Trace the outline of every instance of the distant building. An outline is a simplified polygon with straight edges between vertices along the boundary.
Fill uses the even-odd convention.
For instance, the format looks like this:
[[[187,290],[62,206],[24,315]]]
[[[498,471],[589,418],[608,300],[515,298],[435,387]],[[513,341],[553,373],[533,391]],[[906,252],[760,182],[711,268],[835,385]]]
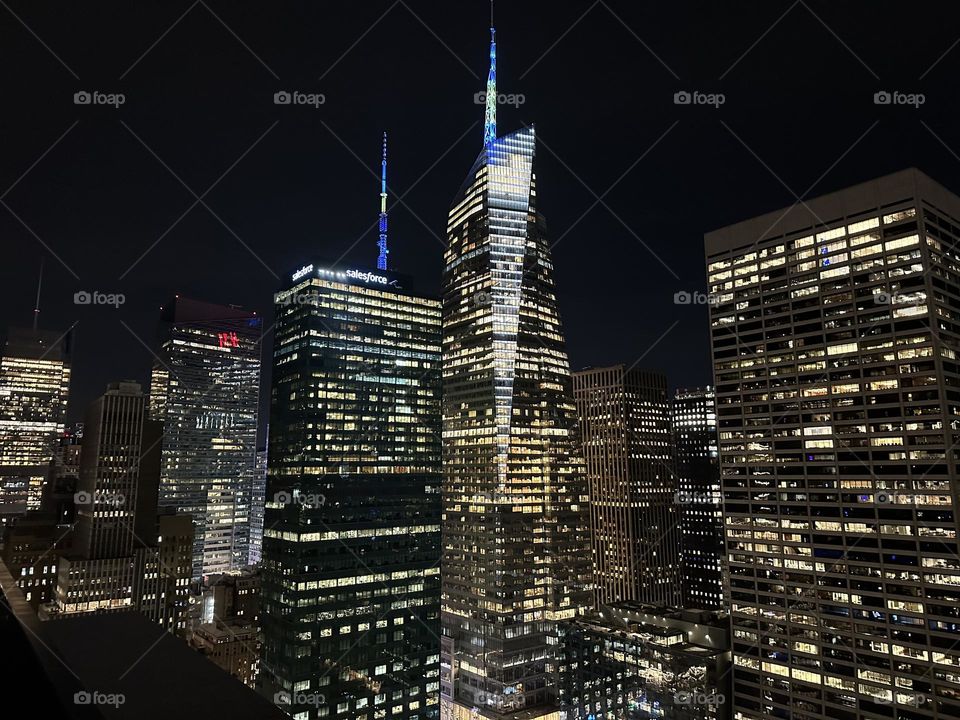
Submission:
[[[57,525],[66,526],[72,525],[76,519],[76,505],[75,498],[79,477],[83,430],[83,424],[79,423],[66,429],[59,439],[48,472],[48,480],[44,486],[41,498],[41,510],[53,514]]]
[[[598,605],[634,601],[675,607],[679,605],[680,561],[679,553],[680,519],[676,503],[677,483],[672,447],[670,406],[665,374],[617,365],[609,367],[586,369],[573,374],[574,391],[580,422],[580,434],[590,487],[590,509],[595,583]]]
[[[264,524],[264,513],[267,472],[267,448],[257,450],[256,459],[256,470],[253,476],[252,488],[250,494],[251,501],[250,506],[250,536],[248,565],[256,565],[261,561]]]
[[[35,510],[15,519],[4,528],[4,539],[1,558],[22,591],[25,599],[36,612],[43,605],[51,602],[56,584],[58,558],[61,553],[68,552],[72,541],[71,528],[62,529],[57,523],[57,518],[52,514]]]
[[[724,604],[722,566],[724,555],[723,524],[715,392],[712,387],[677,390],[673,402],[673,436],[677,467],[678,491],[676,499],[680,517],[681,589],[681,603],[684,608],[721,609]]]
[[[160,326],[160,346],[152,374],[150,393],[150,417],[163,424],[160,506],[192,516],[195,529],[193,579],[246,566],[249,561],[251,502],[257,476],[256,464],[262,323],[255,313],[232,306],[223,306],[177,297],[163,308]]]
[[[63,434],[71,372],[71,334],[51,331],[10,328],[0,360],[0,523],[6,523],[11,517],[24,514],[28,509],[39,509],[43,487],[58,439]]]
[[[230,620],[202,624],[194,629],[191,638],[191,644],[214,663],[251,688],[255,687],[258,675],[260,648],[258,628],[254,625],[240,620]]]
[[[731,653],[727,616],[700,611],[680,611],[633,604],[604,607],[602,613],[564,625],[560,670],[562,707],[566,720],[613,718],[633,720],[730,720],[733,712],[730,684]]]
[[[243,570],[225,574],[211,578],[209,583],[203,590],[202,614],[198,621],[208,624],[226,620],[240,620],[259,626],[260,617],[261,573],[259,569],[247,568]]]

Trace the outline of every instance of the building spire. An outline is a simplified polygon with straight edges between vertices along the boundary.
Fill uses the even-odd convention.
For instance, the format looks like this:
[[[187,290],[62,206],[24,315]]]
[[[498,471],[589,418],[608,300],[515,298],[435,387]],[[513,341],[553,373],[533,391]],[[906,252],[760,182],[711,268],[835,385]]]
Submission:
[[[491,0],[491,20],[490,67],[487,82],[485,101],[485,113],[484,146],[489,146],[496,138],[496,112],[497,98],[496,75],[496,53],[495,30],[493,23],[493,0]]]
[[[377,264],[377,269],[382,270],[387,270],[387,256],[389,252],[387,245],[387,225],[388,221],[387,208],[387,133],[383,132],[382,156],[381,189],[380,195],[381,201],[379,220],[379,238],[378,242],[379,254]]]
[[[38,320],[40,311],[39,307],[44,263],[44,257],[41,256],[39,275],[35,305],[33,317],[33,330],[36,331],[38,326]]]

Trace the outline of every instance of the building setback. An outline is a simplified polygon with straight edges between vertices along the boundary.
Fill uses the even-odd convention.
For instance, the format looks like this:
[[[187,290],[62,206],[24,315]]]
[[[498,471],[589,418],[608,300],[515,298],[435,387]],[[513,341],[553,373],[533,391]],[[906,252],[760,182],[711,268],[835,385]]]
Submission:
[[[544,717],[558,714],[558,622],[581,615],[591,604],[586,479],[576,443],[577,432],[569,366],[556,301],[553,271],[544,217],[538,212],[534,166],[535,132],[529,127],[498,138],[496,132],[495,47],[492,42],[484,146],[450,207],[443,283],[443,528],[441,716],[444,720],[464,720],[477,717]]]
[[[0,524],[39,507],[48,469],[64,427],[71,372],[71,333],[15,328],[10,328],[0,362]]]
[[[160,507],[194,517],[193,579],[244,567],[249,563],[251,493],[258,488],[256,463],[262,323],[255,313],[232,306],[223,306],[177,297],[163,308],[160,326],[160,347],[152,373],[150,393],[150,416],[163,424]]]
[[[677,389],[672,404],[673,440],[679,486],[677,504],[680,516],[681,602],[683,608],[717,610],[724,606],[722,561],[724,556],[722,511],[715,392],[712,387],[688,389]]]
[[[912,168],[706,234],[705,239],[728,563],[727,581],[733,626],[735,702],[739,719],[960,718],[960,621],[960,562],[958,558],[956,500],[960,367],[960,285],[957,244],[960,239],[960,198]]]
[[[297,270],[277,295],[267,486],[263,544],[261,613],[264,641],[261,675],[264,692],[296,717],[366,719],[385,716],[421,720],[438,716],[440,509],[440,303],[413,291],[407,278],[389,271],[327,266],[315,263]]]
[[[632,601],[671,607],[679,605],[679,516],[677,504],[677,483],[671,441],[671,419],[666,378],[664,374],[617,365],[612,367],[587,369],[573,373],[574,392],[580,423],[580,434],[589,482],[591,533],[597,604],[608,604]]]

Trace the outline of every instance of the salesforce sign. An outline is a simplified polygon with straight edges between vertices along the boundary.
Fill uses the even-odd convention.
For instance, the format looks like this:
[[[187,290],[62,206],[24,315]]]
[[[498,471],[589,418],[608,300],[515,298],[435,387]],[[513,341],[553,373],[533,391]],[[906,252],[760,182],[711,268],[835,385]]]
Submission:
[[[373,283],[383,285],[390,285],[396,283],[385,276],[373,272],[351,269],[344,271],[335,271],[322,268],[316,268],[311,264],[304,266],[292,274],[291,280],[295,282],[313,274],[325,278],[347,280],[355,280],[367,283]]]

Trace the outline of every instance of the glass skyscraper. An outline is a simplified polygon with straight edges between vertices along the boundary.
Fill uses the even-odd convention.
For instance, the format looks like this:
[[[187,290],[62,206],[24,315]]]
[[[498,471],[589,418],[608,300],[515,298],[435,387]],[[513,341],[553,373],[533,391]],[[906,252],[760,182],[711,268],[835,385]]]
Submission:
[[[408,279],[387,270],[372,271],[310,264],[295,272],[277,296],[267,486],[262,563],[263,691],[295,718],[369,720],[388,717],[421,720],[438,717],[440,564],[440,301],[413,292]]]
[[[795,720],[882,718],[960,718],[960,559],[957,542],[957,445],[960,438],[960,198],[912,168],[709,233],[705,237],[721,463],[734,660],[734,700],[738,719],[791,718]]]
[[[677,505],[680,517],[681,603],[684,608],[718,610],[724,606],[722,567],[724,550],[715,390],[711,387],[677,390],[672,405],[673,439],[678,481]]]
[[[532,717],[557,715],[557,621],[576,616],[590,605],[590,567],[585,474],[575,443],[577,425],[568,360],[557,310],[552,266],[543,217],[538,211],[534,168],[535,132],[531,127],[496,137],[495,47],[491,44],[491,70],[487,90],[487,117],[484,146],[450,208],[443,280],[443,529],[441,715],[446,720],[475,716],[502,717],[517,713]]]
[[[194,518],[194,579],[246,566],[249,561],[251,490],[258,486],[256,465],[262,322],[256,314],[233,306],[223,306],[177,297],[161,313],[159,357],[153,368],[150,396],[150,417],[163,423],[160,506]]]
[[[71,334],[50,331],[10,328],[0,362],[0,524],[10,518],[39,508],[44,484],[60,437],[64,431],[71,370],[70,364]]]

